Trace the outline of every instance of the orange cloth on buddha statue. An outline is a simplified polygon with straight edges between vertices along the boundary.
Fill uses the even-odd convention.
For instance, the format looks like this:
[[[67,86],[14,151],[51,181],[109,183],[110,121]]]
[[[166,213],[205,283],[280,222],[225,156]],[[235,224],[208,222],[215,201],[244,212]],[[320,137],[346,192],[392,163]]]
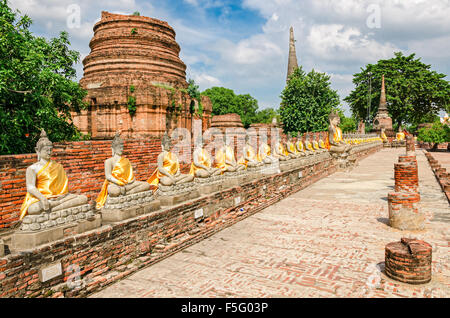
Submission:
[[[231,162],[235,161],[235,159],[234,152],[232,148],[228,146],[224,146],[226,147],[223,147],[217,152],[215,157],[216,167],[220,169],[223,173],[230,165],[227,164],[226,161],[231,161]]]
[[[117,162],[112,170],[111,174],[118,182],[118,186],[123,186],[127,184],[134,179],[134,176],[132,166],[129,160],[125,157],[121,157]],[[105,180],[103,184],[100,192],[96,200],[96,208],[99,209],[103,207],[106,201],[108,193],[108,189],[109,181]]]
[[[174,176],[179,170],[180,167],[178,159],[175,155],[170,152],[167,152],[164,156],[163,162],[163,166],[169,173],[170,174]],[[147,181],[150,185],[154,186],[154,191],[156,191],[158,185],[160,180],[164,175],[160,172],[158,168],[156,168],[150,177]]]
[[[262,162],[266,157],[271,155],[271,150],[270,146],[269,146],[265,143],[260,146],[261,148],[259,153],[258,151],[257,160],[260,162]],[[262,152],[263,155],[259,154]]]
[[[254,147],[248,146],[246,148],[247,151],[246,156],[251,160],[255,161],[257,160],[255,152],[253,148]],[[245,159],[245,156],[243,156],[238,160],[238,164],[242,164],[243,165],[247,168],[248,164],[248,160]]]
[[[36,187],[41,194],[48,199],[54,198],[67,193],[68,191],[68,180],[65,172],[61,164],[53,161],[49,160],[38,172],[36,176]],[[23,203],[20,210],[20,215],[19,219],[21,220],[27,215],[28,209],[30,205],[39,201],[39,199],[27,192]]]
[[[207,151],[203,148],[202,148],[198,158],[199,163],[209,168],[211,167],[211,159]],[[191,166],[189,173],[190,174],[195,177],[195,173],[199,170],[203,170],[204,169],[197,167],[192,161]]]

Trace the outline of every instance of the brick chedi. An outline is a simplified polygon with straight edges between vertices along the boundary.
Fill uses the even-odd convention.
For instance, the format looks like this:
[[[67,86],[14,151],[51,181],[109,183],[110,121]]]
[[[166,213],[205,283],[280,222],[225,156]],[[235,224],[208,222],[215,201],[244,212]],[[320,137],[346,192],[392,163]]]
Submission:
[[[384,74],[382,77],[382,82],[380,98],[380,102],[377,114],[373,122],[373,131],[380,135],[382,129],[385,129],[385,133],[388,137],[392,137],[395,135],[392,126],[392,119],[389,115],[387,107],[387,102],[385,89],[385,85]]]
[[[179,57],[180,47],[175,40],[175,30],[166,22],[144,16],[112,14],[103,11],[101,20],[94,25],[94,35],[90,43],[91,53],[83,60],[84,75],[79,84],[89,92],[86,98],[90,109],[74,115],[74,122],[83,133],[90,133],[92,137],[98,139],[111,138],[117,130],[121,130],[124,137],[137,137],[160,136],[166,131],[178,127],[191,128],[194,102],[187,93],[186,66]],[[204,128],[208,127],[211,110],[211,103],[208,97],[202,97]],[[134,105],[137,109],[133,115]]]

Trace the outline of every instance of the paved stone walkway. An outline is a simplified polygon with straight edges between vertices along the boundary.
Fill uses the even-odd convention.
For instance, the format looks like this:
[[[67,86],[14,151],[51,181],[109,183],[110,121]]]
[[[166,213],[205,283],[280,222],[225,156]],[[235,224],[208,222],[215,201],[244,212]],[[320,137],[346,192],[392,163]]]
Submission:
[[[336,173],[260,212],[218,233],[205,240],[104,289],[91,297],[450,297],[450,218],[450,208],[422,152],[418,150],[420,189],[422,196],[422,208],[429,217],[425,231],[413,233],[392,229],[387,224],[388,218],[387,193],[393,190],[393,164],[404,150],[385,149],[365,159],[351,172]],[[384,245],[405,236],[421,238],[433,245],[433,280],[425,285],[413,286],[395,282],[385,277],[382,271],[384,259]]]

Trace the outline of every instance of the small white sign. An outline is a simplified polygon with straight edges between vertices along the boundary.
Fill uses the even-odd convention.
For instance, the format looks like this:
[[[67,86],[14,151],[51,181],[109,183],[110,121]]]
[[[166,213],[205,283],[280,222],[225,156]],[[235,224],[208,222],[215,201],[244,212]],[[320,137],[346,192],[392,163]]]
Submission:
[[[303,174],[301,170],[298,174],[298,178],[302,178],[303,176]]]
[[[241,197],[239,196],[240,197],[235,197],[234,200],[235,205],[238,205],[241,201]]]
[[[39,278],[41,282],[45,282],[50,280],[61,275],[62,275],[62,269],[61,262],[57,262],[50,265],[39,270]]]
[[[203,212],[203,208],[201,208],[196,210],[195,209],[194,215],[195,219],[202,217],[203,217],[204,213]]]

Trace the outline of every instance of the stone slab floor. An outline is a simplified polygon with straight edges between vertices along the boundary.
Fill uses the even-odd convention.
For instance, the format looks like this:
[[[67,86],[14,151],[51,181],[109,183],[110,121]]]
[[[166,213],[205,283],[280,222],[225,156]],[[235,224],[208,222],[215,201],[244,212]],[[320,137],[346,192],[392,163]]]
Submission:
[[[450,297],[450,208],[421,150],[416,151],[419,164],[420,189],[422,197],[421,207],[428,217],[425,232],[403,232],[391,228],[387,225],[388,217],[387,193],[393,190],[393,165],[404,149],[385,149],[359,162],[353,171],[336,173],[258,213],[214,235],[207,239],[102,290],[91,297]],[[433,245],[433,278],[430,283],[418,286],[397,283],[387,278],[382,272],[384,264],[384,247],[388,242],[397,241],[402,237],[418,237]]]

